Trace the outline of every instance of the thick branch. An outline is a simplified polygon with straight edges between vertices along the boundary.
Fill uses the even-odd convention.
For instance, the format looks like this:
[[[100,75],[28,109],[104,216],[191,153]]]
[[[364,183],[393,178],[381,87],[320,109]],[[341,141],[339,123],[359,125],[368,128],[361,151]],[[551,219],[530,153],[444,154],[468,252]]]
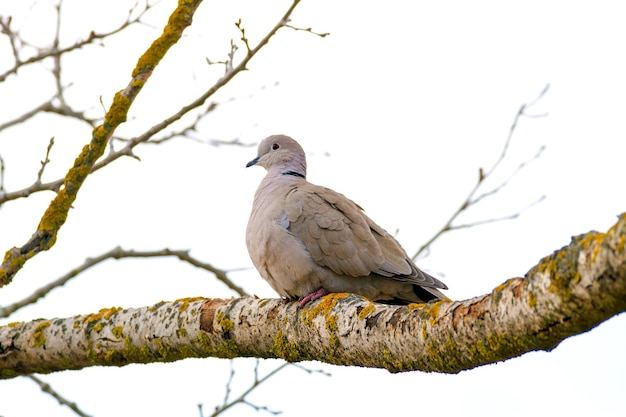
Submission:
[[[463,301],[442,300],[434,303],[394,306],[372,303],[355,295],[331,294],[302,309],[296,303],[248,298],[200,300],[182,300],[139,309],[110,309],[93,315],[11,324],[0,328],[0,376],[4,379],[35,372],[43,373],[98,365],[119,366],[131,363],[164,362],[191,357],[240,357],[283,358],[289,361],[317,360],[335,364],[385,368],[393,372],[416,370],[451,373],[511,358],[533,350],[551,350],[566,338],[585,332],[626,309],[626,212],[607,233],[592,232],[573,238],[571,244],[543,259],[522,278],[513,278],[493,290],[490,294]]]

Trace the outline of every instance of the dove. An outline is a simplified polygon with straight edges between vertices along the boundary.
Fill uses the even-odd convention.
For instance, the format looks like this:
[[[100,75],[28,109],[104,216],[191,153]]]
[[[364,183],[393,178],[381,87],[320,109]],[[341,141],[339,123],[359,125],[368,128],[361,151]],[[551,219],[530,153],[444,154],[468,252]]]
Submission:
[[[328,188],[309,183],[306,178],[307,164],[303,148],[291,137],[283,135],[272,135],[259,143],[257,157],[247,163],[246,167],[257,165],[266,169],[267,173],[256,190],[246,232],[246,244],[251,260],[260,274],[280,296],[289,301],[299,301],[300,307],[329,293],[355,293],[375,302],[394,304],[421,303],[446,297],[439,289],[448,289],[444,283],[419,269],[394,237],[368,217],[361,207],[343,195]]]

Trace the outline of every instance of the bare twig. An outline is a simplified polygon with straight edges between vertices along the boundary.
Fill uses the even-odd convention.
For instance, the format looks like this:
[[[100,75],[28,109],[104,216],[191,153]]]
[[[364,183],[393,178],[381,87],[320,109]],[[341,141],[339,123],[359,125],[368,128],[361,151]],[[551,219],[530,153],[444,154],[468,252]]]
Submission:
[[[485,180],[491,176],[505,158],[507,154],[509,146],[519,121],[522,116],[527,117],[541,117],[546,115],[531,115],[526,113],[527,109],[538,102],[547,92],[549,88],[549,84],[547,84],[535,100],[521,105],[514,118],[504,145],[502,150],[499,156],[492,166],[486,171],[480,168],[477,182],[464,201],[461,205],[452,215],[442,228],[437,231],[428,241],[421,246],[413,256],[415,260],[430,247],[434,241],[447,232],[454,230],[476,226],[478,225],[517,218],[522,212],[543,200],[546,196],[542,196],[534,202],[522,210],[510,215],[463,224],[458,225],[454,224],[459,215],[484,199],[497,193],[503,188],[525,167],[531,162],[539,158],[545,147],[542,146],[534,156],[528,160],[521,163],[511,175],[497,186],[476,196]]]
[[[126,20],[116,28],[108,32],[99,33],[91,32],[86,39],[77,41],[72,45],[62,48],[37,48],[39,53],[27,59],[23,60],[19,57],[19,49],[17,48],[15,39],[19,39],[21,43],[26,44],[23,40],[20,39],[18,34],[10,29],[10,18],[2,22],[2,32],[9,36],[14,51],[15,65],[0,75],[0,82],[5,81],[8,76],[16,73],[21,67],[42,61],[47,58],[57,56],[79,49],[96,41],[109,37],[122,31],[133,24],[141,23],[141,17],[153,6],[146,4],[143,9],[133,19],[131,17],[135,9],[131,9],[128,13]]]
[[[38,106],[18,117],[12,120],[0,124],[0,131],[12,126],[20,124],[24,122],[32,117],[37,114],[43,111],[47,111],[52,108],[52,100],[51,100]]]
[[[244,44],[246,47],[248,55],[251,51],[251,50],[248,39],[245,34],[245,29],[243,26],[242,21],[240,18],[235,24],[241,34],[241,38],[240,39]]]
[[[303,28],[297,27],[291,25],[287,25],[285,26],[295,31],[303,31],[321,37],[325,37],[330,35],[330,33],[329,32],[325,32],[323,33],[314,31],[311,27],[307,28]]]
[[[218,107],[218,103],[211,102],[206,109],[196,114],[194,119],[183,127],[168,133],[166,135],[156,138],[151,138],[143,143],[150,144],[154,144],[159,145],[178,137],[187,137],[188,133],[192,131],[197,131],[198,125],[207,115]],[[125,143],[129,143],[132,139],[114,137],[113,140]],[[110,152],[116,152],[111,143]]]
[[[492,189],[487,191],[472,199],[472,204],[476,204],[483,199],[497,193],[503,188],[527,165],[531,162],[539,158],[545,149],[545,146],[541,146],[535,156],[526,161],[522,162],[518,166],[509,177],[502,182],[497,186]],[[489,174],[490,176],[493,171],[485,175],[483,172],[482,180],[484,181]],[[480,174],[479,179],[480,181]]]
[[[152,137],[183,117],[186,114],[192,110],[203,105],[206,101],[223,87],[239,73],[246,70],[248,64],[276,33],[280,29],[288,25],[289,19],[295,8],[300,2],[300,0],[294,0],[291,5],[279,21],[275,25],[246,55],[237,65],[233,66],[232,70],[228,71],[219,79],[204,93],[194,101],[183,107],[176,113],[156,124],[139,136],[129,139],[125,146],[118,150],[111,150],[106,157],[99,160],[93,167],[91,172],[94,172],[123,156],[127,156],[136,157],[133,151],[134,147],[142,143],[149,141]],[[0,205],[11,200],[27,197],[35,192],[46,191],[57,191],[63,183],[63,178],[46,183],[40,184],[35,184],[20,190],[0,194]]]
[[[217,279],[241,296],[249,295],[244,290],[233,282],[228,276],[228,271],[215,267],[208,263],[203,262],[191,256],[187,250],[176,250],[166,249],[151,251],[145,251],[125,250],[119,247],[116,247],[96,257],[86,259],[83,264],[73,269],[57,279],[38,289],[26,298],[14,303],[0,308],[0,318],[8,317],[21,308],[34,303],[45,296],[54,289],[62,286],[81,273],[109,259],[138,258],[167,257],[173,256],[198,268],[203,269],[214,274]]]
[[[524,212],[535,205],[541,202],[545,199],[545,194],[536,200],[525,207],[521,209],[515,213],[509,215],[498,217],[480,220],[473,222],[462,224],[455,225],[451,227],[448,231],[462,229],[500,221],[516,219]]]
[[[255,144],[244,143],[237,137],[227,140],[223,139],[199,138],[192,137],[187,134],[186,133],[185,138],[199,143],[206,144],[217,147],[222,146],[235,146],[246,147],[246,148],[255,146]]]
[[[56,94],[54,97],[34,108],[17,117],[16,118],[0,124],[0,131],[1,131],[12,126],[18,125],[28,120],[34,116],[42,112],[46,112],[58,114],[62,116],[68,116],[84,122],[94,128],[99,119],[88,118],[85,113],[74,110],[68,106],[58,106],[54,103],[59,98]]]
[[[322,370],[312,370],[298,364],[284,363],[280,365],[264,376],[259,379],[259,369],[260,361],[258,358],[255,364],[253,381],[249,388],[236,398],[230,400],[231,384],[235,376],[235,372],[232,366],[232,360],[230,375],[225,388],[225,396],[222,405],[216,406],[214,412],[209,416],[214,417],[219,415],[237,404],[244,404],[252,408],[256,411],[264,411],[275,416],[283,412],[270,410],[267,406],[260,406],[251,402],[245,398],[256,389],[264,382],[282,370],[289,366],[294,366],[310,374],[315,373],[319,373],[326,376],[330,376],[330,374]],[[201,417],[203,416],[202,411],[202,404],[198,404]]]
[[[9,39],[9,43],[10,43],[14,59],[14,63],[19,61],[19,49],[18,45],[19,38],[15,32],[10,28],[12,21],[12,17],[8,16],[6,19],[0,16],[0,33],[6,34]]]
[[[103,154],[110,140],[118,126],[126,121],[127,114],[136,98],[147,82],[162,59],[172,46],[177,43],[186,28],[191,24],[192,18],[201,1],[197,0],[193,2],[180,2],[178,7],[173,11],[162,33],[138,60],[131,76],[131,82],[122,90],[116,94],[102,124],[93,130],[91,141],[85,146],[64,178],[64,182],[43,215],[35,232],[29,240],[20,247],[13,247],[6,252],[0,270],[0,287],[9,284],[15,275],[27,261],[41,252],[48,250],[55,244],[58,231],[64,225],[73,202],[88,175],[93,171],[95,163]]]
[[[0,154],[0,197],[3,193],[4,195],[4,177],[5,167],[4,160]]]
[[[146,4],[136,17],[131,18],[132,14],[138,8],[137,4],[129,10],[126,21],[113,31],[100,34],[91,33],[87,39],[68,48],[60,48],[61,14],[62,0],[55,5],[56,17],[55,35],[52,42],[52,46],[48,48],[32,47],[40,53],[24,61],[20,61],[18,44],[28,44],[19,38],[19,34],[10,29],[10,18],[4,20],[0,17],[0,25],[2,32],[8,36],[13,49],[15,61],[14,67],[0,76],[0,83],[12,72],[16,72],[20,67],[49,58],[53,58],[53,66],[51,70],[55,84],[56,94],[48,101],[26,112],[22,115],[10,121],[0,124],[0,131],[7,128],[24,122],[41,112],[49,112],[71,117],[86,122],[92,128],[96,126],[98,119],[88,118],[84,112],[72,109],[65,99],[64,92],[69,85],[63,87],[61,72],[61,57],[67,53],[91,43],[97,39],[103,39],[113,35],[137,23],[141,23],[140,18],[153,6]]]
[[[61,58],[62,54],[57,54],[52,57],[53,59],[53,64],[52,73],[54,77],[58,100],[60,101],[61,107],[66,108],[68,107],[65,99],[63,94],[64,90],[61,79]],[[54,50],[58,50],[60,41],[61,19],[61,12],[62,0],[60,0],[55,7],[57,16],[55,30],[55,32],[52,49]]]
[[[231,71],[226,71],[224,75],[213,84],[208,90],[195,100],[182,108],[176,113],[155,125],[139,136],[130,140],[125,147],[115,152],[111,152],[108,156],[94,166],[94,171],[103,167],[122,156],[132,155],[132,149],[139,144],[145,142],[192,110],[202,105],[212,96],[229,82],[238,74],[243,71],[247,70],[247,65],[256,55],[282,27],[285,27],[296,6],[300,3],[300,0],[294,0],[292,4],[279,21],[246,55]]]
[[[51,137],[46,152],[45,158],[41,163],[41,167],[39,171],[38,171],[36,183],[41,184],[41,179],[44,172],[45,168],[50,161],[49,157],[50,153],[51,150],[54,144],[54,137]]]
[[[43,381],[32,374],[25,376],[35,382],[40,388],[44,392],[50,395],[58,401],[62,405],[66,406],[72,410],[76,415],[83,417],[90,417],[90,415],[84,412],[77,406],[75,402],[71,402],[62,396],[57,392],[48,384]]]

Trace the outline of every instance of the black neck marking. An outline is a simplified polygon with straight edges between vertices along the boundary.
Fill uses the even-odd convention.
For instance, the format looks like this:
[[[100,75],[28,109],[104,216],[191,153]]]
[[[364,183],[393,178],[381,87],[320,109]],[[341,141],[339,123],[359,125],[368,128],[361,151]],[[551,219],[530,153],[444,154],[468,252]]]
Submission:
[[[305,179],[305,175],[302,174],[294,171],[289,171],[283,172],[282,175],[289,175],[299,177],[303,179]]]

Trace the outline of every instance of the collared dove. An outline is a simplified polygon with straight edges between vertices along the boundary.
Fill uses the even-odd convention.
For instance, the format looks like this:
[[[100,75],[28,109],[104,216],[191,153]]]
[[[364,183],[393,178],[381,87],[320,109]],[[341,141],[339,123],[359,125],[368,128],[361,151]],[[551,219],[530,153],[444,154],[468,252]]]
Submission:
[[[329,293],[346,292],[359,294],[373,301],[396,304],[418,303],[445,297],[438,289],[448,289],[445,284],[420,270],[408,256],[396,239],[365,215],[361,207],[343,195],[327,188],[309,183],[306,179],[306,162],[304,150],[294,139],[283,135],[274,135],[263,140],[258,147],[258,155],[245,166],[260,165],[268,171],[256,191],[246,233],[246,244],[253,263],[260,274],[279,295],[289,300],[300,300],[300,306]]]

